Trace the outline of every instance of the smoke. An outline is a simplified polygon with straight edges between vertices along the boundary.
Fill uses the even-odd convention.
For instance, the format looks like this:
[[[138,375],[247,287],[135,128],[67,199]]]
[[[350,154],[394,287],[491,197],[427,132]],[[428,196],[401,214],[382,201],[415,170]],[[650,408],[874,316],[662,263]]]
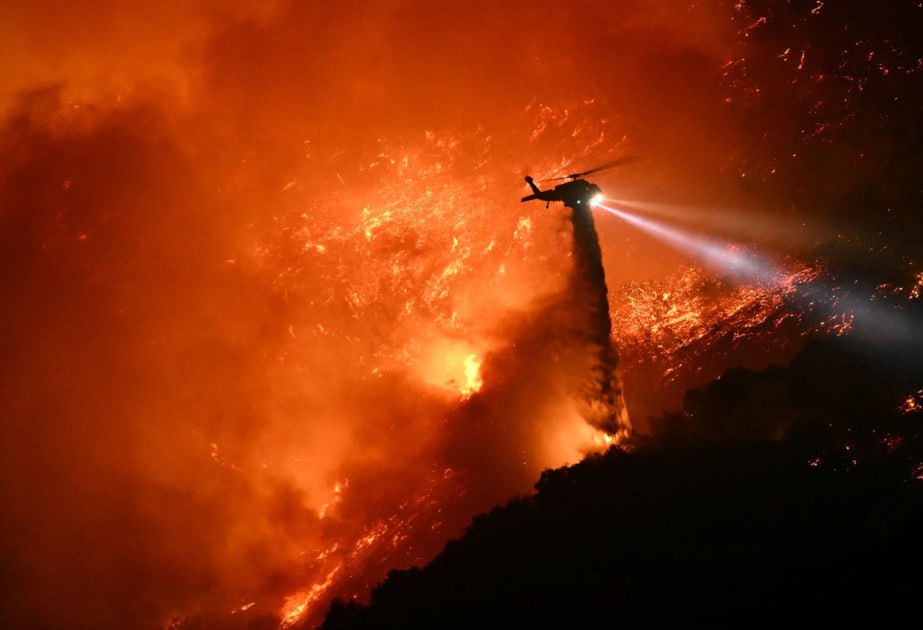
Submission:
[[[746,130],[729,115],[719,69],[737,50],[737,28],[722,5],[670,7],[654,1],[506,4],[478,8],[459,3],[264,3],[260,9],[227,2],[144,7],[114,0],[94,4],[50,2],[3,6],[0,27],[3,123],[0,129],[0,481],[3,621],[13,627],[99,628],[156,627],[175,617],[236,616],[276,614],[287,596],[335,578],[323,597],[360,595],[391,568],[427,560],[478,511],[529,489],[542,470],[576,460],[600,435],[591,425],[624,428],[600,254],[613,290],[626,280],[662,276],[683,258],[617,224],[600,222],[599,245],[589,214],[569,227],[564,213],[517,204],[523,174],[546,175],[589,168],[631,149],[650,164],[593,178],[611,197],[654,199],[665,189],[696,206],[743,194],[733,165]]]

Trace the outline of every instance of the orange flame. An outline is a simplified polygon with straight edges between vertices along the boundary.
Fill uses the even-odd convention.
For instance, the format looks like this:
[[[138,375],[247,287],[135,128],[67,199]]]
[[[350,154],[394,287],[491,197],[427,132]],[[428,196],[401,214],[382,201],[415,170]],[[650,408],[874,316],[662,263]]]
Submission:
[[[334,579],[343,565],[339,564],[328,573],[323,582],[315,584],[306,591],[299,592],[286,598],[285,602],[280,612],[281,628],[288,628],[296,624],[307,615],[312,605],[318,601],[330,587],[334,583]]]
[[[462,396],[466,398],[481,390],[483,384],[481,373],[482,360],[475,354],[470,354],[464,358],[464,365],[465,383],[461,390]]]

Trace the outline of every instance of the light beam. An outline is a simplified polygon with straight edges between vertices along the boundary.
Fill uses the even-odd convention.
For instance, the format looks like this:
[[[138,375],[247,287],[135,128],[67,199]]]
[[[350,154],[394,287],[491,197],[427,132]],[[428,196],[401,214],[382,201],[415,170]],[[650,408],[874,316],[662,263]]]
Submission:
[[[694,235],[679,229],[617,209],[600,202],[595,206],[618,217],[637,228],[667,243],[697,259],[712,270],[739,280],[769,284],[776,284],[784,274],[782,270],[770,261],[762,259],[739,246]]]
[[[837,318],[847,323],[846,330],[852,330],[869,341],[890,344],[905,351],[920,347],[923,332],[917,322],[905,314],[843,290],[839,287],[816,280],[802,285],[799,307],[805,311],[817,311],[824,319]],[[754,282],[774,287],[779,285],[786,276],[785,271],[766,257],[747,250],[739,245],[703,237],[601,203],[596,206],[650,235],[688,254],[721,275],[740,282]]]

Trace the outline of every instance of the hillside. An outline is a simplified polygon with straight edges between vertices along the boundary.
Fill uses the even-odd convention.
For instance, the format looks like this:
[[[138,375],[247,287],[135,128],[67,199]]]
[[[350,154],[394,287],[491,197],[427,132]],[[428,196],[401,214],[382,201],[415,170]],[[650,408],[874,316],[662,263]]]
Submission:
[[[881,622],[915,612],[916,575],[923,559],[923,446],[919,406],[920,372],[869,359],[855,346],[840,340],[810,344],[789,367],[756,372],[735,369],[705,389],[688,393],[682,413],[655,421],[653,436],[572,467],[546,472],[536,485],[537,493],[476,518],[462,539],[450,543],[436,560],[424,568],[393,572],[374,592],[371,605],[335,603],[323,628],[442,628],[583,627],[594,619],[611,619],[612,625],[639,626],[850,622],[864,615]]]

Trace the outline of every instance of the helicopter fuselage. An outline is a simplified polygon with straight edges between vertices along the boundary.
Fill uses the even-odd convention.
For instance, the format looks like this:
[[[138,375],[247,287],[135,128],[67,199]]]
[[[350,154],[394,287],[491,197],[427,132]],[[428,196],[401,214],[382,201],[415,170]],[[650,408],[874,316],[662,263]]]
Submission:
[[[598,185],[579,179],[559,184],[552,189],[541,191],[533,182],[531,177],[525,179],[533,189],[533,194],[523,197],[521,201],[539,200],[546,201],[546,203],[559,202],[570,208],[590,207],[601,198],[602,192]]]

